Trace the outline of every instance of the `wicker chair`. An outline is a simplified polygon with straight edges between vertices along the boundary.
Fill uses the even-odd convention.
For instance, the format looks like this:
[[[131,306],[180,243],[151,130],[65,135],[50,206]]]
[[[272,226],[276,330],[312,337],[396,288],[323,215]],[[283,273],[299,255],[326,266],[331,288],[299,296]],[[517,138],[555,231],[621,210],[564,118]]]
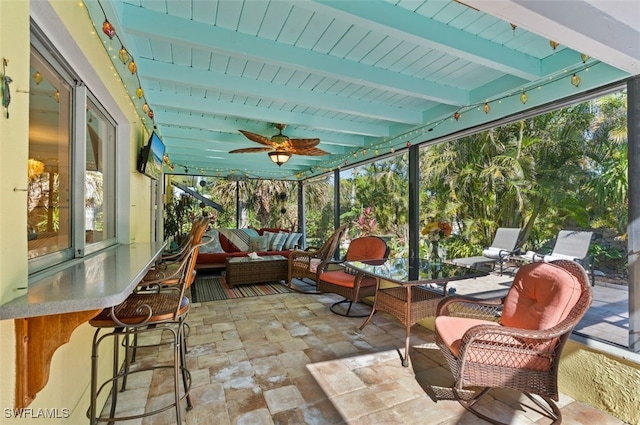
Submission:
[[[320,293],[316,290],[306,291],[302,290],[292,283],[293,278],[302,279],[308,279],[313,280],[314,285],[317,285],[318,270],[323,262],[331,260],[338,247],[340,240],[346,231],[347,225],[344,225],[337,228],[334,232],[324,244],[323,246],[318,249],[308,248],[303,251],[293,251],[289,254],[288,261],[288,287],[299,292],[312,293]]]
[[[384,263],[389,254],[389,249],[386,243],[381,238],[374,236],[366,236],[351,240],[343,261],[328,261],[319,266],[318,285],[318,291],[334,293],[342,296],[345,298],[333,304],[330,309],[333,313],[348,317],[368,317],[371,312],[350,314],[353,303],[357,303],[367,296],[376,295],[377,281],[374,277],[365,276],[361,273],[356,273],[347,269],[342,263],[346,261],[363,261],[368,263],[372,262],[378,264]],[[348,302],[348,306],[345,311],[339,306]]]
[[[593,296],[584,267],[572,261],[560,260],[549,263],[531,263],[520,268],[508,293],[503,300],[487,301],[470,299],[457,296],[447,297],[439,303],[436,315],[436,342],[448,363],[455,380],[453,395],[465,408],[477,416],[494,424],[501,423],[487,415],[488,411],[475,404],[493,388],[503,388],[519,391],[535,403],[539,412],[552,419],[553,423],[561,423],[561,413],[554,401],[558,401],[557,377],[561,352],[573,329],[589,308]],[[467,387],[482,388],[479,392],[473,391]],[[439,390],[434,387],[437,396]]]

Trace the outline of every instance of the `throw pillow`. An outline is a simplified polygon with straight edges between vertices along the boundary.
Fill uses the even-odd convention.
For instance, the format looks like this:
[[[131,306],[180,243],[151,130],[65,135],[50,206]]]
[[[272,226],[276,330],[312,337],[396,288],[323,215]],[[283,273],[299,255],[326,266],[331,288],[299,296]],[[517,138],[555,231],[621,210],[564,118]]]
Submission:
[[[202,241],[205,242],[211,238],[211,242],[207,243],[199,248],[199,253],[223,253],[225,252],[220,243],[218,231],[217,229],[213,229],[206,232],[203,237]]]
[[[289,233],[283,247],[284,250],[290,250],[296,248],[298,244],[299,240],[302,236],[302,234],[300,233]]]
[[[249,242],[249,250],[255,252],[261,251],[265,251],[267,250],[268,238],[265,236],[257,236],[253,237],[250,237]]]
[[[265,232],[264,235],[268,237],[268,250],[275,251],[281,251],[288,235],[287,233],[279,233]]]

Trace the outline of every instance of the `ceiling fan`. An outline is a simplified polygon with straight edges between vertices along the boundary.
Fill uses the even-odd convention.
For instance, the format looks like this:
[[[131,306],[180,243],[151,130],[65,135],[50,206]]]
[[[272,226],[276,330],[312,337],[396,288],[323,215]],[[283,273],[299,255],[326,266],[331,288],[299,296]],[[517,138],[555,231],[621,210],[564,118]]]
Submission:
[[[329,153],[316,147],[320,143],[320,139],[316,138],[310,139],[293,139],[281,133],[286,128],[286,124],[274,124],[274,127],[278,129],[279,133],[270,138],[244,130],[239,130],[242,134],[250,140],[268,147],[245,148],[232,150],[228,153],[251,153],[268,151],[269,158],[279,166],[288,161],[292,154],[311,156],[319,156],[328,154]]]

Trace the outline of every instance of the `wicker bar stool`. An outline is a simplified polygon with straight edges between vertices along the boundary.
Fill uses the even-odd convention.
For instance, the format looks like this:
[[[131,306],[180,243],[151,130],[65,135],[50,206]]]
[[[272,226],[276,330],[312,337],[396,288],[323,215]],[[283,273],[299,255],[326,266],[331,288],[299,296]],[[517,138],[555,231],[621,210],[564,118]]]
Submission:
[[[187,411],[192,408],[189,392],[191,377],[186,365],[185,332],[185,323],[190,307],[190,300],[184,295],[188,285],[192,282],[199,245],[193,247],[180,268],[180,280],[179,284],[168,287],[159,292],[132,293],[122,304],[104,310],[89,322],[96,330],[93,337],[91,372],[91,395],[90,406],[87,413],[91,424],[136,419],[157,414],[173,408],[176,413],[176,423],[181,425],[181,400],[186,399]],[[124,392],[127,376],[144,371],[172,368],[174,381],[174,397],[172,402],[167,405],[149,412],[126,416],[116,416],[118,385],[121,380]],[[128,341],[129,337],[133,337],[152,332],[169,332],[172,337],[173,360],[172,364],[158,364],[147,367],[141,367],[131,371],[129,357],[130,346],[125,342],[125,358],[121,369],[119,360],[121,340]],[[100,343],[113,337],[112,376],[99,385],[97,368]],[[108,417],[100,417],[97,405],[97,397],[106,388],[111,388],[111,405]],[[179,388],[182,379],[183,391]]]

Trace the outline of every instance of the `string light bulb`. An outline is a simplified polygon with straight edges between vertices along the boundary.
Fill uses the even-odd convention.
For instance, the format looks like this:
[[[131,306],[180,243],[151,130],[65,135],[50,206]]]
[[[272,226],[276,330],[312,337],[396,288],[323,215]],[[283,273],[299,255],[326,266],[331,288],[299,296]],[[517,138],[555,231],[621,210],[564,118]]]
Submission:
[[[520,97],[520,99],[521,103],[526,104],[526,103],[528,100],[528,96],[526,92],[523,92]]]
[[[490,106],[489,103],[485,103],[483,107],[483,111],[487,114],[488,114],[490,110]]]
[[[140,87],[138,87],[136,91],[136,96],[140,99],[144,96],[144,92],[142,88]]]
[[[43,80],[43,78],[40,72],[38,71],[36,71],[33,77],[37,85],[39,85]]]
[[[135,74],[137,70],[137,66],[132,58],[130,62],[129,63],[128,68],[131,73],[131,74]]]
[[[581,82],[581,79],[577,74],[573,74],[570,81],[572,82],[570,83],[576,87],[580,87],[579,86]]]
[[[550,46],[553,48],[554,52],[559,45],[559,43],[555,41],[551,40],[549,42]]]
[[[149,105],[145,102],[142,107],[142,109],[144,113],[148,113],[150,109]]]
[[[460,119],[461,115],[459,112],[455,112],[453,116],[456,121],[458,121]]]
[[[103,23],[102,29],[105,34],[111,39],[115,36],[115,29],[111,23],[107,20],[105,19]]]
[[[119,51],[119,57],[123,64],[126,64],[129,60],[130,57],[126,49],[121,44],[121,48]]]
[[[583,53],[581,55],[581,59],[583,63],[587,63],[586,62],[589,58],[589,56]]]

